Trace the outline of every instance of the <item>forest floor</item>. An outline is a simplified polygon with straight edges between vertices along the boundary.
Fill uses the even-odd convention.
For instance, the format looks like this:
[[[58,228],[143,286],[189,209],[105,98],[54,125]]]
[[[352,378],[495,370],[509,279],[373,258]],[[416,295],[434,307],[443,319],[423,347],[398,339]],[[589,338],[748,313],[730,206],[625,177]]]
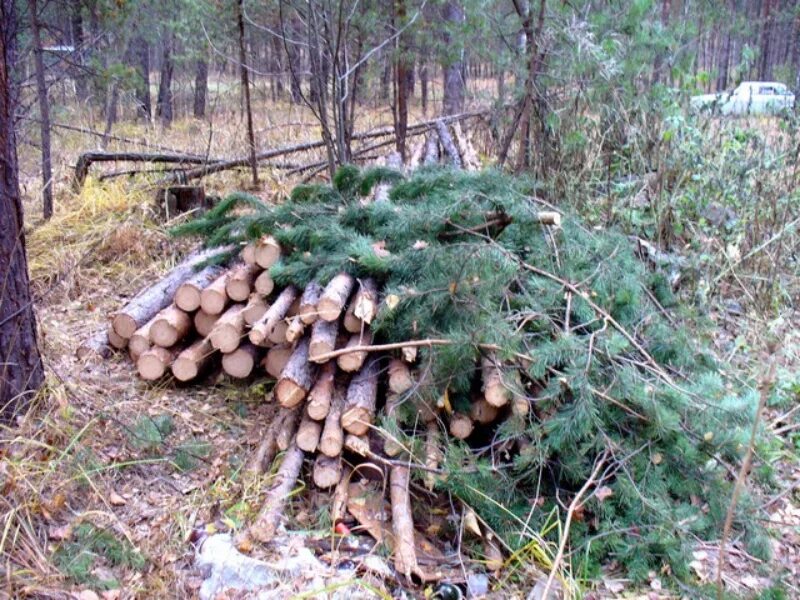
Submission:
[[[78,342],[105,325],[108,314],[170,267],[183,248],[166,234],[166,225],[152,220],[150,190],[117,181],[101,186],[90,180],[80,195],[69,191],[70,168],[80,151],[94,147],[95,141],[76,132],[60,131],[56,136],[56,214],[48,224],[38,219],[36,168],[37,153],[27,146],[21,153],[28,225],[27,238],[33,289],[36,296],[40,343],[48,374],[46,387],[28,414],[22,418],[3,454],[0,470],[4,501],[0,549],[3,559],[0,595],[63,598],[195,598],[202,580],[193,566],[192,531],[199,525],[215,530],[238,527],[249,520],[261,482],[244,479],[240,471],[272,410],[264,385],[242,386],[223,381],[203,386],[150,385],[139,380],[127,356],[120,354],[100,363],[82,364],[73,355]],[[780,434],[761,461],[774,464],[777,483],[765,507],[773,535],[773,561],[765,566],[732,544],[725,579],[731,590],[745,597],[756,597],[776,577],[794,584],[793,597],[800,597],[800,415],[784,407],[769,407],[765,423]],[[199,153],[210,146],[218,156],[238,156],[244,147],[238,113],[217,114],[213,128],[182,120],[166,131],[125,124],[115,127],[115,135]],[[721,310],[710,315],[719,325],[715,342],[719,355],[749,378],[759,377],[767,360],[756,349],[764,317]],[[310,115],[289,106],[258,115],[260,145],[270,147],[319,137]],[[654,572],[649,589],[616,578],[611,564],[604,580],[584,583],[588,597],[667,598],[693,595],[662,589],[661,574]],[[329,528],[326,518],[327,497],[310,492],[296,498],[289,511],[292,529],[323,537]],[[338,577],[335,569],[323,575],[305,572],[281,582],[269,597],[316,597]],[[492,596],[497,598],[526,597],[541,573],[526,564],[513,566],[514,578],[498,577]],[[693,566],[699,583],[714,581],[718,543],[712,540],[697,549]],[[800,322],[795,321],[782,345],[781,372],[800,372]],[[269,202],[287,191],[291,182],[276,173],[263,172],[263,198]],[[205,182],[210,191],[247,188],[247,173],[226,174]],[[352,581],[348,596],[376,597],[373,585],[391,594],[394,585],[367,578]],[[389,113],[375,116],[359,128],[391,123]],[[299,537],[274,553],[296,552],[304,543]],[[75,123],[66,113],[55,118]]]

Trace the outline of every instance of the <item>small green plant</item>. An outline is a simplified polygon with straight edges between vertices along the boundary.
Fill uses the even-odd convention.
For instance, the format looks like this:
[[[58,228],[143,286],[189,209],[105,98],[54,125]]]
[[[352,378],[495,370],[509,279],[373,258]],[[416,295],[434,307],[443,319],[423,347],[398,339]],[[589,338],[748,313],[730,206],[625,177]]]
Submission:
[[[133,426],[127,432],[130,443],[136,448],[151,454],[159,452],[161,450],[165,440],[172,432],[174,428],[174,423],[171,416],[167,415],[157,415],[153,417],[145,415],[139,418]]]
[[[53,556],[54,564],[63,574],[76,584],[88,584],[98,589],[105,590],[119,587],[119,583],[115,578],[105,579],[96,574],[100,566],[120,567],[143,570],[147,563],[146,558],[124,538],[120,539],[111,531],[85,521],[76,527],[70,540],[58,547]]]
[[[173,462],[179,471],[190,471],[197,467],[199,460],[208,456],[211,450],[211,446],[208,442],[201,440],[193,439],[176,447]]]

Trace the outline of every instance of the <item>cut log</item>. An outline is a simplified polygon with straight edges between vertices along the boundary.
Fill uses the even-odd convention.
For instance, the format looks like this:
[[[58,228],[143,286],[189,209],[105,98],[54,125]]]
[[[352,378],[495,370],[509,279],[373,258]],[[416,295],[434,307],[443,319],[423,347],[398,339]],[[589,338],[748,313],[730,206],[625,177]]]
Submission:
[[[197,266],[222,252],[226,252],[226,248],[194,253],[172,270],[157,283],[139,294],[113,316],[112,323],[114,330],[119,336],[128,339],[141,327],[161,310],[168,306],[172,301],[178,287],[185,281],[194,275]]]
[[[334,381],[336,370],[335,362],[331,361],[324,364],[321,369],[316,381],[309,393],[307,403],[307,410],[309,415],[312,419],[319,420],[325,419],[329,412],[334,388]]]
[[[271,346],[262,362],[264,369],[272,378],[276,379],[280,378],[282,372],[290,358],[294,350],[290,345],[286,344]]]
[[[513,415],[520,418],[524,418],[529,414],[530,408],[530,403],[520,379],[520,375],[519,371],[515,370],[512,377],[511,404],[511,410]]]
[[[313,469],[313,480],[316,486],[325,489],[335,486],[341,481],[343,470],[341,457],[329,457],[323,454],[319,454],[316,459]]]
[[[263,506],[255,522],[249,530],[250,536],[260,542],[265,543],[273,539],[277,531],[286,501],[290,497],[302,467],[304,455],[303,451],[294,443],[287,450],[276,474]]]
[[[308,414],[307,410],[304,410],[302,418],[298,427],[296,439],[297,445],[306,452],[312,453],[316,451],[319,442],[323,424],[320,422],[311,418]]]
[[[276,438],[276,443],[279,450],[283,451],[287,450],[295,438],[295,434],[297,430],[301,412],[299,406],[289,409],[288,413],[282,422]]]
[[[347,390],[345,406],[342,412],[341,422],[342,426],[347,432],[359,435],[366,434],[374,420],[377,394],[379,362],[377,357],[370,357],[360,371],[354,376]]]
[[[465,439],[469,437],[473,430],[473,423],[471,418],[467,415],[455,412],[450,416],[449,431],[452,436],[458,439]]]
[[[155,346],[141,354],[136,363],[136,366],[140,376],[145,380],[152,381],[159,379],[164,375],[171,365],[176,354],[176,350],[165,348],[159,346]]]
[[[230,271],[226,271],[219,276],[201,292],[201,309],[208,314],[221,314],[229,303],[229,299],[226,292],[226,287],[227,281]]]
[[[223,353],[233,352],[240,345],[244,332],[245,325],[243,312],[245,307],[243,304],[234,304],[224,312],[217,321],[208,337],[213,348]]]
[[[259,355],[259,349],[253,345],[247,342],[243,342],[240,346],[233,351],[222,356],[222,367],[225,372],[232,377],[242,379],[248,377],[252,372],[258,361]]]
[[[210,364],[215,351],[210,342],[206,337],[195,342],[180,353],[172,364],[172,372],[175,378],[182,382],[193,380]]]
[[[350,452],[366,458],[370,456],[371,452],[368,437],[367,435],[361,435],[347,434],[344,438],[343,447]]]
[[[281,255],[281,248],[278,242],[271,236],[265,236],[256,242],[255,251],[255,262],[263,269],[267,269],[277,263]]]
[[[317,318],[317,304],[323,291],[321,285],[315,281],[311,281],[306,287],[300,299],[298,313],[304,324],[308,325],[313,323]]]
[[[256,292],[264,296],[271,294],[274,288],[274,282],[268,270],[264,270],[255,279],[253,286]]]
[[[264,314],[252,327],[249,336],[251,342],[257,345],[264,345],[268,342],[268,338],[278,322],[285,318],[288,311],[298,294],[297,290],[293,286],[289,286],[283,290]]]
[[[462,162],[455,144],[450,134],[446,124],[442,121],[437,121],[436,126],[436,130],[443,149],[449,160],[451,166],[455,169],[462,169]]]
[[[250,296],[243,312],[243,314],[246,325],[251,326],[264,316],[268,308],[268,305],[265,299],[258,293],[255,293],[250,295]]]
[[[285,320],[281,320],[276,323],[274,327],[270,333],[267,340],[269,344],[281,344],[287,342],[286,334],[288,330],[288,324]]]
[[[346,509],[349,497],[349,487],[352,471],[346,464],[343,465],[342,471],[339,482],[336,486],[332,497],[330,514],[331,522],[333,526],[337,525],[346,515]]]
[[[129,340],[117,334],[113,327],[109,327],[107,334],[108,343],[112,347],[116,349],[121,350],[126,348]]]
[[[163,347],[171,347],[186,336],[191,331],[192,320],[190,316],[173,304],[159,312],[153,321],[150,327],[149,336],[153,344]]]
[[[309,342],[308,338],[304,338],[298,344],[282,372],[275,389],[275,395],[280,405],[289,408],[296,406],[304,400],[314,381],[318,367],[308,362]]]
[[[268,471],[270,466],[278,451],[277,440],[278,434],[282,427],[285,419],[293,412],[289,409],[279,408],[269,424],[263,437],[256,450],[247,463],[246,470],[251,473],[260,474]]]
[[[255,244],[256,243],[252,242],[245,245],[242,250],[240,254],[240,258],[244,263],[249,265],[256,264],[255,253]]]
[[[326,321],[334,321],[338,319],[344,308],[355,282],[352,276],[346,273],[340,273],[333,278],[324,289],[317,304],[317,311],[320,318]]]
[[[412,576],[420,577],[420,571],[417,561],[414,539],[414,528],[409,491],[410,475],[408,466],[393,466],[390,471],[390,498],[392,509],[392,526],[394,534],[394,561],[396,570],[403,575],[410,581]]]
[[[136,361],[141,355],[152,347],[152,342],[150,336],[150,330],[153,324],[158,317],[157,315],[134,333],[128,342],[128,347],[132,360]]]
[[[309,351],[309,360],[316,363],[324,362],[326,361],[318,361],[318,357],[333,351],[336,345],[336,340],[338,332],[338,321],[329,321],[321,319],[314,322],[311,333]]]
[[[390,390],[396,394],[402,394],[412,388],[415,383],[410,370],[406,363],[401,360],[392,358],[388,366],[388,385]]]
[[[476,399],[471,403],[470,410],[470,418],[476,423],[484,425],[494,422],[498,415],[499,409],[481,397]]]
[[[321,435],[319,443],[319,448],[320,452],[330,457],[338,456],[342,450],[344,439],[344,435],[341,423],[341,416],[345,400],[346,388],[341,385],[337,385],[334,389],[329,411],[325,419],[325,423]]]
[[[383,449],[385,454],[390,457],[396,457],[405,449],[396,437],[384,429],[382,432],[384,438],[383,445]],[[402,397],[398,394],[391,394],[390,392],[387,396],[384,408],[384,413],[388,419],[392,419],[396,421],[396,414],[399,407],[403,402]]]
[[[214,326],[222,314],[210,314],[200,309],[195,314],[193,319],[195,328],[198,334],[203,337],[209,336]]]
[[[209,285],[222,274],[223,270],[220,266],[210,265],[195,274],[179,286],[175,293],[174,302],[182,311],[191,312],[197,310],[200,306],[202,290]]]
[[[230,270],[226,281],[225,292],[229,299],[234,302],[243,302],[247,301],[253,289],[254,281],[259,270],[257,265],[240,264]]]
[[[285,332],[285,338],[287,342],[294,343],[303,336],[305,325],[298,314],[292,318]]]
[[[363,329],[363,323],[370,325],[377,313],[379,303],[377,285],[375,281],[369,277],[360,282],[360,286],[349,306],[348,311],[345,317],[345,328],[352,333],[360,333]]]
[[[106,329],[99,330],[78,346],[75,353],[78,360],[84,360],[89,358],[102,359],[108,358],[111,354],[110,340],[110,336],[114,329],[110,326]],[[114,331],[114,335],[117,340],[125,339],[118,336]]]
[[[489,353],[481,358],[481,368],[483,383],[483,389],[484,397],[489,404],[496,407],[501,407],[507,404],[510,398],[510,392],[503,380],[502,371],[498,365],[500,365],[494,353]]]
[[[345,372],[353,372],[357,371],[363,366],[368,354],[366,351],[358,351],[340,355],[337,359],[337,363],[341,370]],[[369,346],[372,342],[372,336],[368,329],[362,334],[353,334],[349,339],[345,347],[350,348],[361,346]]]
[[[443,458],[440,443],[440,433],[439,424],[435,421],[431,421],[426,424],[425,451],[425,466],[431,469],[438,469],[439,463]],[[427,489],[432,492],[438,478],[435,473],[429,471],[424,474],[424,482]]]

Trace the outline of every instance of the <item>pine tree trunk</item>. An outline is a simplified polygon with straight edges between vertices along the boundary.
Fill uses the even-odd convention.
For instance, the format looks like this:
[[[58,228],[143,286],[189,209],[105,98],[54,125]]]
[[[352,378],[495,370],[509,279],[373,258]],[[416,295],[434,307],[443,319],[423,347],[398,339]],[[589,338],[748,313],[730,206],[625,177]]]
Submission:
[[[150,70],[149,45],[141,35],[137,35],[131,42],[130,48],[136,74],[136,78],[134,86],[134,91],[137,113],[144,120],[149,121],[152,113],[150,94],[150,81],[149,74]]]
[[[17,26],[15,0],[0,0],[0,121],[0,232],[0,254],[3,258],[3,284],[0,288],[0,418],[7,423],[24,407],[44,380],[43,368],[37,345],[36,323],[30,294],[24,233],[22,206],[19,189],[18,170],[14,128],[14,117],[17,97],[10,74],[16,69],[16,46]]]
[[[760,51],[759,56],[759,60],[758,77],[763,81],[767,81],[772,78],[770,57],[771,41],[770,39],[772,27],[772,0],[762,0],[761,25],[759,47]]]
[[[731,47],[731,30],[729,27],[723,38],[716,85],[716,91],[720,92],[726,89],[728,84],[728,77],[730,61]],[[730,6],[731,10],[731,14],[735,14],[735,0],[731,0]]]
[[[205,118],[206,98],[208,83],[208,63],[203,59],[197,59],[196,64],[194,94],[193,113],[194,117],[200,119]]]
[[[429,80],[429,69],[427,61],[423,60],[420,65],[420,74],[419,72],[421,91],[421,104],[423,112],[423,115],[427,116],[428,110]]]
[[[82,6],[81,0],[72,0],[71,5],[71,25],[73,46],[76,50],[75,55],[75,65],[73,66],[77,100],[81,103],[87,102],[89,95],[87,75],[85,68],[85,58],[83,17],[81,12]]]
[[[464,52],[462,48],[457,48],[454,54],[457,58],[452,58],[443,64],[443,74],[444,78],[443,85],[443,115],[449,115],[463,112],[465,99],[466,77],[464,57]],[[443,17],[450,28],[460,28],[465,20],[465,11],[458,0],[450,0],[445,4]],[[444,37],[446,46],[460,45],[460,41],[450,32],[445,32]]]
[[[34,49],[37,94],[40,116],[40,137],[41,151],[43,218],[48,219],[52,216],[53,208],[50,127],[49,103],[40,30],[38,0],[30,0],[29,5],[31,20],[31,27]]]
[[[406,137],[408,121],[409,72],[413,73],[413,63],[409,66],[407,37],[401,34],[397,42],[398,46],[397,54],[395,58],[395,88],[394,117],[395,139],[397,151],[405,163],[406,157]],[[395,10],[394,20],[396,30],[404,25],[406,18],[406,8],[404,0],[394,0]]]
[[[237,18],[241,85],[243,97],[243,103],[247,121],[247,132],[251,174],[253,187],[259,187],[259,182],[256,155],[256,145],[253,125],[249,81],[249,73],[246,60],[246,51],[245,30],[243,12],[243,0],[238,0],[236,5],[237,9]]]
[[[167,33],[163,42],[164,46],[162,56],[160,74],[159,86],[157,98],[156,115],[160,120],[163,127],[170,128],[173,118],[173,105],[172,88],[173,66],[171,55],[171,41]]]

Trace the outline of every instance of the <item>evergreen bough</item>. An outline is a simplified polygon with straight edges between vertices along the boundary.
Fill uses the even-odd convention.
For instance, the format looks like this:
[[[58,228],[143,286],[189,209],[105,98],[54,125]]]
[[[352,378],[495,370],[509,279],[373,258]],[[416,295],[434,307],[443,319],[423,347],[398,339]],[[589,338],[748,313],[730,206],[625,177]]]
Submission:
[[[686,331],[667,320],[664,312],[677,304],[664,277],[641,265],[625,236],[615,232],[589,230],[572,218],[565,218],[561,228],[553,231],[538,224],[534,182],[493,171],[474,173],[427,167],[407,178],[387,168],[362,171],[348,165],[336,175],[333,187],[318,185],[297,186],[285,203],[269,207],[250,195],[235,193],[199,219],[180,226],[176,233],[201,235],[212,246],[273,235],[284,247],[283,261],[271,268],[276,284],[303,287],[314,278],[323,285],[340,271],[379,280],[387,299],[372,326],[376,344],[445,337],[451,344],[421,349],[420,360],[429,375],[410,393],[412,403],[382,424],[417,449],[415,402],[440,403],[446,397],[453,408],[465,410],[481,382],[476,366],[480,353],[489,347],[516,372],[533,408],[525,419],[508,418],[494,430],[478,433],[472,446],[450,439],[443,466],[449,474],[436,484],[465,501],[513,548],[525,546],[558,506],[564,506],[590,475],[598,455],[608,455],[602,494],[591,495],[570,532],[575,556],[586,557],[590,575],[604,559],[614,558],[638,580],[667,563],[678,577],[687,578],[691,549],[698,539],[716,539],[730,498],[729,469],[747,444],[746,425],[754,417],[755,393],[737,394],[722,377],[712,357]],[[769,551],[764,531],[751,523],[752,503],[743,502],[736,523],[750,552],[762,557]],[[497,465],[491,450],[507,440],[524,441],[509,464]],[[394,182],[389,201],[368,203],[362,199],[380,182]]]

